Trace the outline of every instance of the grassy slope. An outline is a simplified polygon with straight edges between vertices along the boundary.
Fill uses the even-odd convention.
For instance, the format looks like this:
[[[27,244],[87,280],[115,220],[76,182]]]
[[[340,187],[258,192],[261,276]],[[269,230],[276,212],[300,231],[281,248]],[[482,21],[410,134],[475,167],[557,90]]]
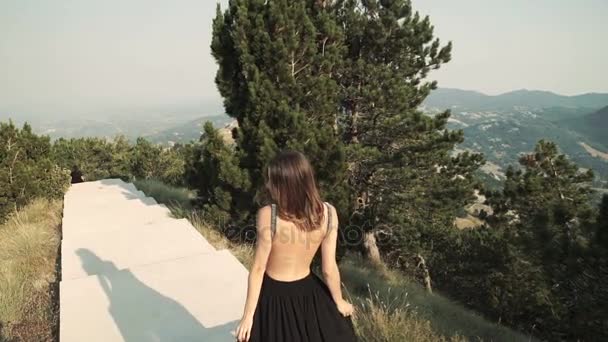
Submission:
[[[0,341],[35,341],[40,342],[53,341],[58,318],[58,308],[56,304],[58,287],[57,266],[60,241],[60,230],[62,205],[61,201],[36,200],[11,216],[8,221],[0,226]]]
[[[347,255],[342,259],[340,267],[343,281],[346,287],[348,296],[357,307],[356,328],[363,342],[392,342],[415,341],[423,342],[440,341],[528,341],[530,338],[487,320],[438,294],[429,294],[420,286],[393,270],[381,270],[367,263],[362,259],[353,255]],[[196,213],[184,208],[190,208],[189,200],[194,195],[183,189],[177,190],[159,182],[137,182],[138,188],[159,201],[166,204],[179,216],[186,216],[205,238],[218,249],[229,249],[245,265],[249,268],[253,255],[253,246],[236,244],[229,241],[218,231],[204,222]]]
[[[479,315],[450,300],[438,293],[430,294],[421,286],[397,271],[380,268],[370,264],[358,256],[350,255],[341,260],[341,268],[344,282],[350,290],[352,295],[360,301],[370,297],[370,293],[386,306],[391,307],[402,307],[407,306],[420,319],[428,320],[432,329],[437,333],[450,336],[455,335],[461,336],[468,340],[499,341],[529,341],[534,339],[503,326],[488,321]]]

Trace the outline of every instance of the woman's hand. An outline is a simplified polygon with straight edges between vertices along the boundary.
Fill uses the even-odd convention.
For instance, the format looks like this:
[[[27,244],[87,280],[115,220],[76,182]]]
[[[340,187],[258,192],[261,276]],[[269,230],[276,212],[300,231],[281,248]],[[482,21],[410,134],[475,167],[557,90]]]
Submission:
[[[354,312],[354,308],[352,304],[342,299],[336,303],[338,310],[344,317],[348,317],[352,316]]]
[[[249,341],[252,327],[253,319],[249,317],[244,316],[241,320],[237,328],[236,333],[237,341],[240,342],[245,342]]]

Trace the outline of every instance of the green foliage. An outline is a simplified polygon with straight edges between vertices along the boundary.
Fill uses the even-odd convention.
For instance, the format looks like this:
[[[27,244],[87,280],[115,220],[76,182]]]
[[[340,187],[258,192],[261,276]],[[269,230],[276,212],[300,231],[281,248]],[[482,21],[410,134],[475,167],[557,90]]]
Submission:
[[[245,194],[250,188],[249,173],[238,167],[238,161],[231,147],[226,144],[218,131],[214,129],[211,123],[207,122],[204,127],[204,138],[202,142],[188,147],[189,158],[186,168],[186,181],[192,187],[198,190],[199,201],[204,207],[209,222],[226,222],[233,218],[237,220],[243,217],[231,217],[231,213],[245,212],[253,204],[246,201],[249,197]]]
[[[205,162],[229,173],[225,175],[220,171],[204,184],[194,183],[200,191],[202,200],[211,207],[231,213],[231,217],[238,222],[252,220],[255,209],[252,203],[259,198],[263,178],[262,170],[271,158],[281,149],[296,149],[306,154],[317,171],[320,187],[330,201],[341,202],[337,198],[343,185],[344,160],[342,149],[334,132],[339,90],[332,76],[338,71],[337,66],[341,59],[342,33],[327,11],[318,8],[310,1],[294,1],[282,0],[267,2],[244,0],[233,0],[225,13],[218,11],[214,24],[212,52],[219,65],[216,82],[223,97],[226,113],[237,120],[239,127],[232,132],[237,144],[234,152],[218,146],[213,138],[205,143],[209,157],[218,159]]]
[[[413,264],[402,261],[420,253],[434,265],[438,241],[447,241],[451,233],[454,219],[473,198],[473,191],[476,181],[473,174],[483,162],[481,155],[466,153],[451,155],[455,145],[463,141],[463,131],[449,131],[446,127],[450,113],[446,112],[433,116],[424,115],[418,108],[437,83],[425,80],[429,73],[451,59],[451,42],[443,46],[433,33],[433,28],[428,17],[422,17],[412,9],[411,1],[339,1],[333,10],[339,26],[344,28],[343,62],[335,76],[341,90],[338,115],[339,136],[345,148],[348,167],[347,180],[350,189],[347,226],[373,234],[384,254],[384,260],[408,269]],[[366,241],[365,247],[370,251],[373,247],[373,239]]]
[[[513,326],[550,340],[575,339],[596,340],[606,334],[605,310],[599,309],[608,304],[606,291],[597,286],[596,280],[606,279],[606,261],[593,255],[599,250],[592,248],[597,225],[603,220],[595,215],[590,203],[592,172],[584,172],[559,152],[554,143],[540,141],[533,153],[520,158],[521,170],[510,168],[502,191],[488,194],[494,213],[487,218],[491,226],[461,234],[457,244],[446,255],[452,265],[436,273],[436,280],[442,284],[441,288],[453,296],[492,317]]]
[[[32,132],[31,127],[26,123],[21,130],[11,123],[0,123],[0,222],[4,221],[9,213],[25,205],[36,197],[61,198],[69,183],[69,174],[56,165],[50,155],[51,147],[50,139],[45,136],[38,136]]]
[[[131,179],[130,165],[131,153],[131,145],[125,137],[120,136],[111,141],[99,138],[86,138],[58,139],[53,146],[53,157],[62,168],[69,169],[78,168],[83,174],[85,181],[92,181],[109,178],[121,178],[127,180]]]
[[[326,198],[337,205],[343,225],[365,235],[363,246],[372,257],[377,247],[386,262],[412,274],[420,267],[413,257],[424,258],[436,287],[492,318],[549,339],[602,338],[604,293],[595,280],[605,280],[605,229],[589,201],[592,172],[579,172],[578,166],[558,153],[556,144],[540,141],[534,153],[521,159],[523,170],[509,169],[503,190],[487,194],[494,213],[484,215],[489,225],[476,230],[456,231],[453,221],[474,199],[474,188],[482,188],[475,174],[484,160],[480,154],[453,153],[455,146],[463,142],[463,132],[447,130],[449,111],[430,116],[417,109],[437,84],[426,80],[430,71],[451,60],[451,44],[443,45],[434,35],[430,20],[414,11],[408,0],[276,1],[232,0],[225,12],[218,11],[214,24],[212,52],[220,67],[216,79],[228,115],[239,121],[232,133],[236,145],[228,145],[219,133],[207,124],[203,141],[186,147],[188,184],[197,189],[200,203],[208,214],[238,223],[250,221],[263,179],[263,167],[281,148],[299,149],[311,158]],[[584,307],[593,307],[595,312],[583,314]]]
[[[603,194],[601,202],[599,208],[599,212],[598,217],[596,223],[596,233],[594,239],[594,245],[598,250],[608,252],[608,194]]]
[[[166,148],[152,144],[141,138],[133,145],[124,137],[119,136],[112,140],[94,138],[60,139],[51,144],[49,137],[35,135],[28,123],[20,130],[10,123],[0,123],[0,221],[4,220],[7,214],[24,205],[36,197],[51,198],[61,198],[70,182],[70,171],[79,170],[86,181],[91,181],[109,178],[121,178],[125,180],[140,180],[155,179],[171,185],[183,185],[186,149],[182,147]]]
[[[178,185],[183,184],[184,160],[178,149],[165,148],[158,145],[154,145],[142,138],[138,138],[133,146],[124,136],[119,136],[112,140],[108,140],[97,138],[86,138],[60,139],[55,142],[52,149],[54,158],[61,167],[71,170],[75,167],[81,171],[86,181],[92,181],[110,178],[120,178],[127,181],[137,179],[157,179],[169,184]]]
[[[184,159],[173,149],[164,148],[158,145],[154,145],[143,138],[138,138],[136,143],[133,147],[131,158],[131,171],[133,176],[137,179],[157,179],[168,184],[177,185],[182,183],[184,172]]]
[[[234,0],[224,14],[219,9],[214,25],[213,53],[220,67],[216,80],[228,114],[237,119],[239,126],[233,133],[236,140],[235,155],[230,163],[243,170],[233,185],[229,177],[215,177],[222,182],[196,185],[206,201],[232,213],[231,217],[244,218],[254,209],[249,203],[258,198],[263,168],[279,149],[290,148],[300,150],[311,158],[324,194],[335,203],[341,213],[351,213],[347,225],[368,230],[395,221],[383,213],[396,210],[395,203],[400,203],[402,211],[391,215],[403,217],[405,213],[425,216],[411,220],[426,222],[432,217],[450,226],[452,217],[471,199],[473,181],[470,174],[481,164],[481,156],[466,154],[451,157],[449,153],[455,144],[462,141],[462,132],[450,132],[445,129],[449,113],[429,117],[416,110],[436,84],[424,81],[429,71],[450,60],[451,45],[443,46],[435,38],[428,18],[422,18],[413,11],[409,1],[340,1],[336,2],[286,1],[267,2]],[[420,187],[432,188],[420,197]],[[402,206],[403,202],[413,204],[408,208]],[[245,208],[235,201],[246,203]]]

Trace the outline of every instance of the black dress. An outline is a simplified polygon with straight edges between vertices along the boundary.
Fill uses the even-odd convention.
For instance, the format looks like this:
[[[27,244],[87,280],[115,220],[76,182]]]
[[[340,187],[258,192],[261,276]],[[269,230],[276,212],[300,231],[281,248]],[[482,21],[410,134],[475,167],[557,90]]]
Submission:
[[[254,315],[251,333],[250,342],[352,342],[357,341],[352,322],[349,317],[343,317],[338,310],[329,290],[325,283],[311,271],[305,278],[293,281],[282,281],[276,280],[265,274],[258,303]],[[273,205],[273,218],[276,211]],[[271,224],[275,225],[275,218]]]

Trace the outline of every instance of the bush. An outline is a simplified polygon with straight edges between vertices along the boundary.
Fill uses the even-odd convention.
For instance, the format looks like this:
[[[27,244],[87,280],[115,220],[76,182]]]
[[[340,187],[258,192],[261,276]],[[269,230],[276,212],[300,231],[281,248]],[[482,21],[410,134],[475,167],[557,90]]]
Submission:
[[[57,166],[51,156],[51,145],[49,137],[35,135],[29,125],[25,124],[22,129],[16,128],[10,121],[8,124],[0,123],[0,223],[4,221],[9,213],[22,207],[36,197],[55,198],[61,198],[70,182],[69,173]]]

